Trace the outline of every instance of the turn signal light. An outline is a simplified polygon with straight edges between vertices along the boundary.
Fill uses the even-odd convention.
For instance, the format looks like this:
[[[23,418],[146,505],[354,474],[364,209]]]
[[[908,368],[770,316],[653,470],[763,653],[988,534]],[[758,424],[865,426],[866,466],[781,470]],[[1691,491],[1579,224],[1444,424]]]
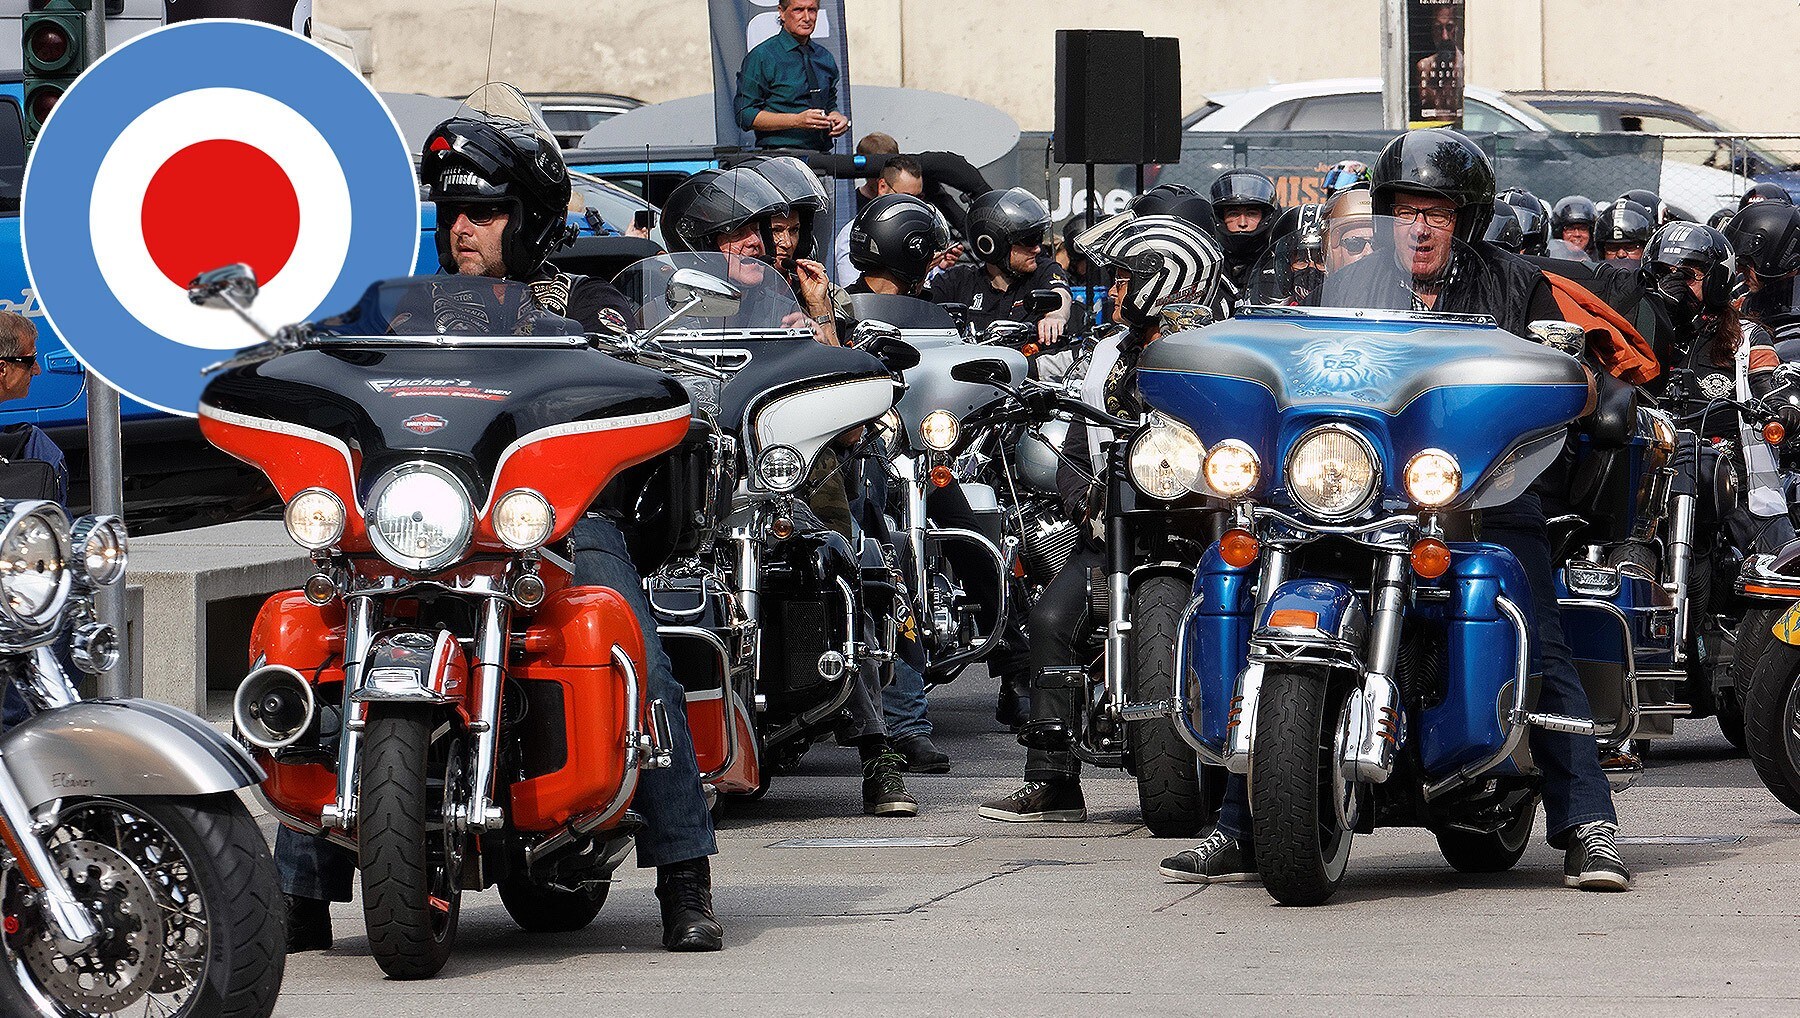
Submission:
[[[1411,550],[1411,564],[1414,571],[1420,576],[1427,579],[1434,579],[1444,574],[1451,564],[1451,551],[1443,541],[1433,538],[1426,538],[1415,543]]]
[[[939,465],[931,469],[929,476],[933,485],[939,488],[946,488],[953,482],[954,476],[950,467],[946,465]]]
[[[770,524],[770,531],[775,538],[785,540],[794,533],[794,525],[792,520],[784,518],[776,518]]]
[[[1037,355],[1041,350],[1036,343],[1027,343],[1021,349],[1021,353],[1028,357]]]
[[[1765,442],[1773,446],[1779,446],[1784,440],[1786,436],[1785,426],[1778,420],[1772,420],[1767,422],[1762,426],[1761,433]]]
[[[1246,568],[1257,559],[1259,552],[1259,543],[1253,535],[1243,529],[1233,529],[1226,532],[1220,540],[1220,556],[1232,568]]]

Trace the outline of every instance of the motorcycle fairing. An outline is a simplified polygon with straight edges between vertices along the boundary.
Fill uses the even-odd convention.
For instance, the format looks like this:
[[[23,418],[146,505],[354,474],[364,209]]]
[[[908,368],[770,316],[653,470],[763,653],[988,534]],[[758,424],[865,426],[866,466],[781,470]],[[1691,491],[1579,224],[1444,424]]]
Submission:
[[[1496,544],[1454,542],[1451,568],[1435,585],[1449,590],[1449,600],[1441,606],[1423,602],[1414,609],[1426,618],[1442,621],[1445,643],[1443,686],[1440,700],[1424,709],[1414,725],[1421,761],[1427,776],[1440,777],[1497,752],[1505,742],[1512,703],[1517,637],[1514,627],[1495,604],[1504,595],[1529,621],[1533,616],[1533,600],[1522,568],[1510,551]],[[1521,774],[1517,759],[1509,758],[1488,773],[1493,774]]]
[[[1182,664],[1189,672],[1193,692],[1189,718],[1185,721],[1214,752],[1223,755],[1232,701],[1236,695],[1238,678],[1245,668],[1255,608],[1255,571],[1251,568],[1237,568],[1224,563],[1215,544],[1204,553],[1195,575],[1193,591],[1198,604],[1186,624],[1187,661]]]
[[[0,736],[0,752],[27,805],[34,808],[56,799],[77,796],[205,796],[253,786],[263,779],[263,771],[242,747],[199,718],[164,704],[144,699],[86,700],[31,717]]]
[[[811,464],[824,446],[842,432],[879,417],[894,405],[900,391],[891,376],[885,374],[875,377],[829,380],[823,382],[782,386],[758,396],[748,407],[751,463],[765,449],[780,444],[796,449],[804,463]]]
[[[1265,465],[1264,489],[1280,485],[1278,465],[1305,428],[1328,419],[1350,422],[1375,445],[1384,466],[1384,490],[1390,498],[1405,499],[1402,474],[1407,460],[1426,448],[1442,448],[1456,457],[1463,471],[1463,500],[1521,444],[1560,430],[1580,413],[1587,399],[1587,379],[1574,358],[1516,337],[1493,325],[1349,316],[1341,313],[1290,310],[1282,315],[1250,314],[1150,343],[1140,359],[1139,386],[1148,404],[1184,422],[1207,444],[1234,437],[1250,444]]]
[[[938,409],[948,410],[961,422],[978,409],[1004,397],[1003,391],[987,383],[961,381],[952,377],[951,372],[956,365],[973,361],[999,361],[1006,366],[1009,384],[1018,385],[1030,372],[1029,362],[1023,353],[1006,347],[958,343],[949,345],[919,347],[919,365],[904,372],[907,388],[896,407],[905,429],[908,448],[921,448],[919,428],[925,416]]]

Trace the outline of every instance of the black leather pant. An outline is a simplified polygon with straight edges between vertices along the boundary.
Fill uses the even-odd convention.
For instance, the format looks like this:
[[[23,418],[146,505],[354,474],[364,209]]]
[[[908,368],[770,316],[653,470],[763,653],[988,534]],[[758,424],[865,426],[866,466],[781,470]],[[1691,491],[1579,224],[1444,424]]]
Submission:
[[[1030,639],[1029,656],[1033,691],[1030,720],[1061,720],[1073,733],[1081,706],[1085,681],[1079,667],[1083,662],[1083,648],[1092,644],[1088,578],[1090,570],[1104,566],[1103,552],[1084,541],[1055,575],[1030,613],[1028,627]],[[1067,780],[1077,777],[1080,765],[1071,751],[1028,748],[1025,775],[1027,781]]]

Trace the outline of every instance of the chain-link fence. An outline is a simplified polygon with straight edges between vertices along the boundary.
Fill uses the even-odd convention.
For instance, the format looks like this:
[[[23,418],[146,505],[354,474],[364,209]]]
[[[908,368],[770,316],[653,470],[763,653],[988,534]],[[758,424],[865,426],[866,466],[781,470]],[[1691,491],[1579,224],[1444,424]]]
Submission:
[[[1602,203],[1630,189],[1646,188],[1691,217],[1703,220],[1719,208],[1735,207],[1739,197],[1753,182],[1773,181],[1800,195],[1800,135],[1655,135],[1640,133],[1517,133],[1469,134],[1492,158],[1500,187],[1524,187],[1553,205],[1561,197],[1580,193]],[[1238,166],[1258,169],[1275,180],[1283,205],[1319,200],[1325,171],[1342,159],[1358,159],[1370,164],[1393,134],[1384,132],[1279,132],[1213,133],[1191,132],[1184,136],[1180,162],[1145,168],[1144,186],[1178,181],[1204,192],[1221,172]],[[1056,162],[1049,132],[1027,132],[1021,136],[1017,153],[1017,183],[1044,197],[1059,225],[1086,207],[1086,166]],[[1102,212],[1121,210],[1136,192],[1137,166],[1096,166],[1095,187]]]

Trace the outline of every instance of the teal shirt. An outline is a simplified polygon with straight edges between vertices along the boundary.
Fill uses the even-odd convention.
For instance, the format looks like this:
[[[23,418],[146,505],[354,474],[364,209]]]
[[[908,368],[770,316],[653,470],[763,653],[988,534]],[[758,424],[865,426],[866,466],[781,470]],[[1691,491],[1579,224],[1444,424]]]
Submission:
[[[755,47],[747,55],[740,73],[735,105],[736,118],[740,128],[750,132],[757,112],[798,113],[817,108],[829,113],[837,110],[838,67],[829,49],[819,43],[803,42],[784,30]],[[770,132],[755,131],[757,142],[760,147],[786,147],[829,151],[832,143],[827,131],[793,129]]]

